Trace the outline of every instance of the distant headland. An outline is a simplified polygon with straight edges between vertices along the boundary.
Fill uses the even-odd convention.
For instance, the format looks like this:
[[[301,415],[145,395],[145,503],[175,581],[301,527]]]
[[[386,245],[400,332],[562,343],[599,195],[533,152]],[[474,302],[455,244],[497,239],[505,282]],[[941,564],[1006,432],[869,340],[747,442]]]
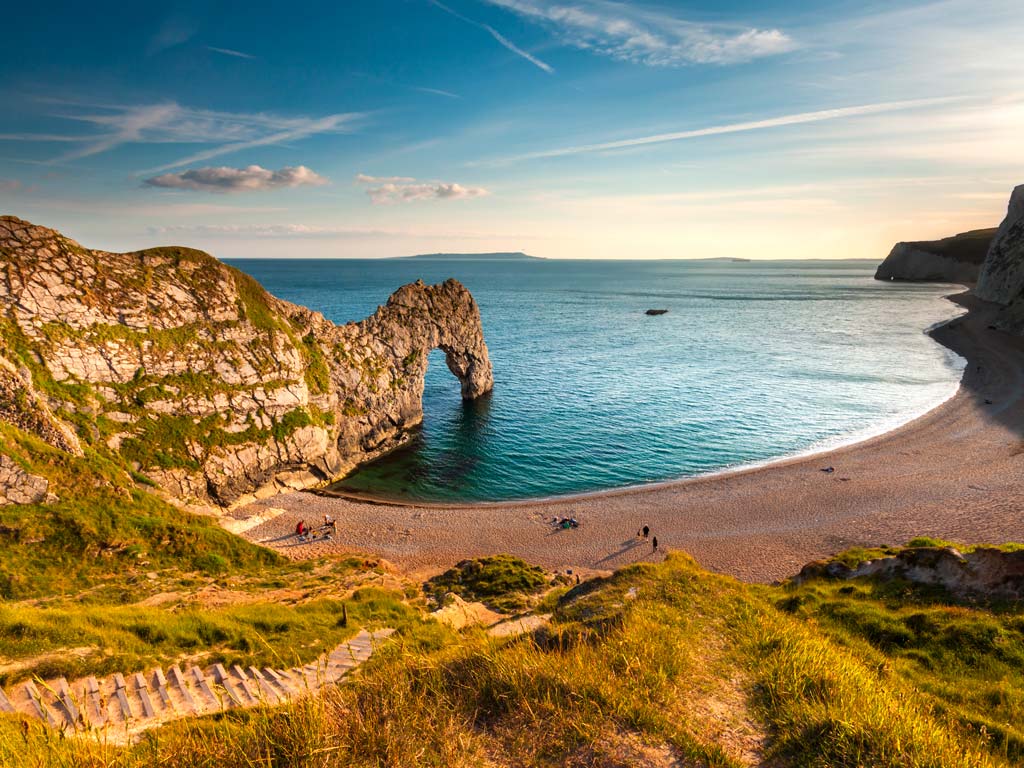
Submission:
[[[396,258],[403,260],[413,260],[471,261],[475,260],[498,261],[534,261],[545,260],[541,257],[533,256],[522,252],[491,252],[487,253],[443,253],[421,254]]]

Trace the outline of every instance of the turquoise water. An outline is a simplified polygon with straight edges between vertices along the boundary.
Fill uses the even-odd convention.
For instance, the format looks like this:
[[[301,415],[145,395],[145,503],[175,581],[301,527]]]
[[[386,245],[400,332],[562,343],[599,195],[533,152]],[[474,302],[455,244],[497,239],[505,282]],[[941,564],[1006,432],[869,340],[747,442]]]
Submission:
[[[440,351],[432,354],[426,381],[423,427],[410,446],[359,470],[338,487],[390,497],[425,500],[503,500],[568,494],[687,477],[827,447],[889,429],[937,405],[955,392],[963,362],[923,334],[927,327],[955,316],[956,308],[942,297],[950,287],[876,282],[869,262],[458,262],[407,260],[236,260],[232,263],[258,278],[273,294],[320,311],[335,322],[358,320],[373,312],[398,285],[420,278],[432,283],[454,276],[471,289],[479,304],[497,381],[492,397],[465,406]],[[666,316],[646,317],[646,308],[669,308]]]

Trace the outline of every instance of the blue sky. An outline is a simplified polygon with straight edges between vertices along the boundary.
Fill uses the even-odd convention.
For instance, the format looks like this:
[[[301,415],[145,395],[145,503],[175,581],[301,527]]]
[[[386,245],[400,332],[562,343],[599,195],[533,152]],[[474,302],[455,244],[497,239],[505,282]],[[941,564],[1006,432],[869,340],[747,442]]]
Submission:
[[[87,245],[119,251],[174,242],[202,248],[220,256],[385,256],[437,251],[523,250],[543,256],[579,258],[882,257],[895,240],[935,237],[999,222],[1011,187],[1024,181],[1024,7],[1004,0],[878,3],[612,2],[605,0],[380,0],[315,4],[70,4],[6,9],[8,35],[0,54],[0,210],[65,231]]]

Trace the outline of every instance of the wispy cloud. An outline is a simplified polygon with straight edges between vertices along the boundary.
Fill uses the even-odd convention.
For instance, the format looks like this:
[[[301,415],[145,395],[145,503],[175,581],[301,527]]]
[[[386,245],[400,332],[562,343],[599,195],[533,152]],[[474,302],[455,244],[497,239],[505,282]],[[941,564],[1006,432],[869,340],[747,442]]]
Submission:
[[[62,109],[55,117],[86,124],[95,130],[81,135],[34,133],[0,134],[0,140],[35,142],[77,143],[79,146],[56,158],[52,162],[65,162],[101,154],[126,144],[214,144],[212,148],[142,172],[152,174],[242,150],[298,140],[319,134],[347,132],[363,114],[343,113],[317,117],[289,117],[265,113],[237,113],[188,108],[173,102],[145,105],[102,105],[55,101]]]
[[[437,0],[429,0],[432,4],[453,16],[463,21],[486,31],[502,46],[549,74],[554,74],[555,69],[545,62],[514,44],[491,26],[465,16]]]
[[[410,177],[374,177],[359,173],[355,178],[356,183],[369,185],[365,191],[373,204],[380,205],[438,200],[453,200],[473,198],[489,195],[489,191],[481,187],[467,187],[457,183],[436,181],[422,182]]]
[[[235,50],[208,45],[206,48],[211,51],[225,55],[245,59],[256,59],[257,57],[251,54]]]
[[[413,89],[420,92],[429,94],[438,95],[453,99],[461,99],[462,97],[458,94],[444,90],[426,87],[413,86]]]
[[[671,67],[692,64],[733,64],[790,51],[797,47],[796,42],[780,29],[762,29],[732,25],[694,23],[664,12],[645,9],[634,5],[604,0],[577,0],[569,4],[536,0],[485,0],[493,5],[504,8],[548,27],[566,44],[616,59],[652,66]]]
[[[293,237],[317,238],[368,237],[385,237],[403,233],[396,233],[384,230],[315,226],[299,224],[235,225],[219,225],[199,224],[190,225],[151,226],[146,229],[149,234],[158,235],[179,233],[226,237],[288,238]]]
[[[878,103],[799,113],[758,120],[726,124],[691,130],[651,135],[634,138],[599,143],[566,147],[529,153],[494,161],[495,164],[631,148],[641,146],[704,137],[840,119],[934,106],[958,100],[944,97]]]
[[[355,179],[356,183],[367,184],[396,183],[408,183],[415,182],[416,178],[410,177],[393,176],[387,177],[376,177],[360,173],[356,175]]]
[[[23,188],[23,184],[18,180],[12,180],[0,179],[0,193],[11,193],[19,191]]]
[[[180,18],[170,18],[163,21],[158,30],[150,40],[147,46],[146,53],[151,56],[186,42],[194,36],[196,30],[194,25],[189,20]]]
[[[292,188],[302,186],[322,186],[329,181],[305,166],[287,167],[275,171],[263,168],[258,165],[251,165],[245,168],[215,167],[192,169],[183,172],[166,174],[147,179],[143,182],[147,186],[223,193],[247,191],[263,191],[280,188]]]

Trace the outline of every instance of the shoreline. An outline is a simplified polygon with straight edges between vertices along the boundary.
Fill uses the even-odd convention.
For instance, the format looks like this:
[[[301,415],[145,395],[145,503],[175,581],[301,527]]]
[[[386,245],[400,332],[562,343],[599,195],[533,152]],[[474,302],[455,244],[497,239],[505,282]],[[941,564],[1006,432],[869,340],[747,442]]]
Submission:
[[[689,478],[543,499],[468,503],[410,502],[294,492],[252,504],[237,512],[261,515],[269,508],[285,510],[273,520],[247,531],[246,537],[299,559],[343,552],[365,552],[388,559],[407,571],[435,572],[467,557],[508,552],[544,566],[598,572],[658,556],[625,535],[647,521],[666,547],[688,550],[706,567],[750,581],[770,581],[793,574],[806,562],[856,544],[898,544],[920,534],[967,541],[992,541],[1024,538],[1024,522],[1015,511],[1024,508],[1024,490],[1014,487],[1012,477],[1024,477],[1024,340],[986,328],[992,309],[965,291],[945,297],[968,311],[926,331],[934,340],[967,360],[958,390],[943,403],[885,432],[838,446]],[[331,542],[294,546],[287,535],[301,516],[311,520],[326,512],[338,519],[338,537]],[[545,520],[560,514],[580,517],[582,529],[555,537]],[[965,509],[964,493],[998,511],[998,515],[979,520]],[[972,472],[955,488],[941,489],[959,474],[944,466],[949,462],[972,462]],[[482,525],[474,513],[507,510],[497,531]],[[819,471],[825,463],[836,466],[835,474]],[[988,457],[988,469],[976,461]],[[878,506],[888,499],[890,510]]]
[[[921,331],[965,362],[960,377],[951,393],[942,400],[920,411],[901,417],[895,423],[866,428],[850,434],[836,437],[834,444],[808,448],[774,457],[721,468],[695,475],[660,480],[632,485],[555,495],[502,500],[444,501],[395,498],[366,492],[348,491],[332,491],[330,487],[305,489],[301,492],[328,498],[382,506],[453,509],[479,509],[530,506],[576,502],[580,503],[614,494],[643,492],[671,486],[722,478],[792,462],[821,457],[892,434],[942,408],[961,392],[965,373],[971,364],[970,359],[935,338],[935,334],[947,325],[963,319],[969,314],[969,310],[948,319],[936,322]],[[972,296],[972,285],[956,284],[964,290],[942,296],[945,300],[962,307],[956,298]],[[396,446],[385,454],[403,447],[404,443]]]

